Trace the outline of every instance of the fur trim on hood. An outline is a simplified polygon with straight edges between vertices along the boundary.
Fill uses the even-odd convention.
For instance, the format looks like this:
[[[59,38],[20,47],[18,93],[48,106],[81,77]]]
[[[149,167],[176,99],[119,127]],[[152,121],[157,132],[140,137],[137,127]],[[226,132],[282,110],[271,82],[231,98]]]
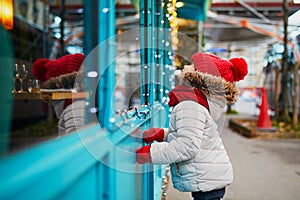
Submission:
[[[187,72],[183,74],[184,76],[184,80],[183,78],[184,83],[196,88],[203,92],[207,97],[219,99],[224,101],[225,100],[229,103],[233,103],[237,101],[238,94],[238,90],[234,84],[225,80],[224,78],[214,76],[209,74],[196,71],[192,71],[194,72]]]
[[[66,74],[55,77],[53,77],[42,83],[41,88],[46,89],[73,89],[74,87],[75,81],[78,81],[80,77],[81,79],[82,77],[82,73],[77,72],[73,72],[73,73]]]

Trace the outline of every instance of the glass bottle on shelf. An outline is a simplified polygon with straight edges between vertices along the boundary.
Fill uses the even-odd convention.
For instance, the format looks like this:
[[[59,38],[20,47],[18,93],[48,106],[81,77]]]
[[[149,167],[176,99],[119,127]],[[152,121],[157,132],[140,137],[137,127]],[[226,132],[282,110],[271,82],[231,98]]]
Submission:
[[[20,89],[21,90],[17,91],[21,93],[24,92],[23,85],[23,83],[27,76],[28,75],[28,71],[25,64],[22,64],[19,68],[19,70],[17,74],[17,77],[20,81]]]
[[[18,80],[19,79],[17,75],[19,71],[19,64],[17,63],[16,62],[13,66],[13,79],[12,77],[13,81],[13,88],[12,92],[15,93],[17,92],[16,87],[16,80]]]

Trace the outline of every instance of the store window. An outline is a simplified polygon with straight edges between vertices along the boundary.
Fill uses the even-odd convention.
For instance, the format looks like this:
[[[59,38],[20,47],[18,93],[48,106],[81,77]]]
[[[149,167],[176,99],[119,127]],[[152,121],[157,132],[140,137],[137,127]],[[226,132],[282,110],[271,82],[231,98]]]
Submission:
[[[10,45],[12,57],[9,64],[9,72],[4,72],[10,76],[7,87],[9,89],[10,103],[7,110],[9,116],[6,134],[7,138],[5,152],[12,153],[26,148],[38,143],[62,136],[60,115],[70,103],[75,101],[81,103],[82,112],[99,112],[97,102],[93,110],[89,110],[84,101],[88,92],[83,77],[85,61],[81,60],[77,65],[81,67],[76,69],[76,73],[69,77],[63,71],[68,62],[65,56],[79,54],[84,54],[84,19],[83,4],[79,3],[71,6],[66,4],[63,12],[59,6],[52,2],[17,0],[14,4],[14,27],[10,30],[4,30]],[[139,26],[135,8],[127,13],[129,21],[119,22],[115,37],[110,39],[111,43],[115,43],[115,77],[115,85],[111,102],[115,115],[135,108],[140,106],[140,44],[139,31],[126,31],[129,26]],[[78,119],[75,123],[84,123]],[[93,101],[97,101],[97,97],[93,97]],[[47,58],[47,63],[41,63]],[[123,14],[117,12],[116,16]],[[75,79],[70,84],[70,79]],[[71,94],[75,91],[77,95]],[[98,85],[93,89],[97,90]],[[64,11],[64,17],[61,16]]]

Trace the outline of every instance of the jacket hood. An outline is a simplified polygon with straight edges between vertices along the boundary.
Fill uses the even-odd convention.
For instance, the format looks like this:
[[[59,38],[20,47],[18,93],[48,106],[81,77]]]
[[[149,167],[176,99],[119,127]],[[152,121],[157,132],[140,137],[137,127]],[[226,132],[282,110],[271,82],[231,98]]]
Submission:
[[[225,111],[224,108],[225,108],[227,104],[226,105],[226,101],[222,101],[219,99],[217,99],[207,98],[207,101],[210,109],[209,112],[211,116],[214,120],[219,120],[221,116]]]
[[[46,89],[73,89],[74,87],[75,81],[81,80],[82,76],[82,73],[78,72],[74,72],[72,73],[66,74],[55,77],[53,77],[49,79],[41,84],[41,88]]]
[[[203,92],[207,97],[208,98],[216,99],[227,102],[228,104],[233,103],[237,101],[238,94],[238,90],[234,84],[225,80],[225,79],[205,73],[194,71],[192,72],[188,72],[184,73],[184,77],[183,79],[184,83],[191,85],[191,86],[196,88]]]

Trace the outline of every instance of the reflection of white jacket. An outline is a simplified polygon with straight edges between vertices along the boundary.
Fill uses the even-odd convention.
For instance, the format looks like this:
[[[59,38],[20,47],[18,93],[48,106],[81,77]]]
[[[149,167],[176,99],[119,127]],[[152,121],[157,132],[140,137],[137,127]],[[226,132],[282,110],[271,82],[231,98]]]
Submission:
[[[56,115],[59,120],[58,125],[58,135],[62,135],[70,133],[80,128],[84,125],[85,102],[84,100],[78,100],[71,99],[67,100],[56,100],[52,101],[52,105],[54,108]],[[73,72],[68,74],[64,74],[57,77],[52,77],[42,84],[43,89],[72,89],[75,85],[80,84],[80,81],[82,77],[82,73],[77,72]],[[64,102],[69,101],[71,102]],[[76,84],[75,83],[76,80]]]
[[[167,164],[171,163],[171,169],[172,179],[174,187],[180,191],[184,192],[209,191],[225,187],[233,181],[233,173],[232,166],[221,139],[217,130],[217,125],[212,117],[206,108],[198,103],[193,101],[183,101],[175,106],[172,111],[170,117],[169,132],[167,136],[167,142],[153,143],[151,146],[151,158],[153,164]],[[218,109],[220,114],[222,112],[222,106],[216,102],[210,102],[210,108]]]
[[[61,114],[58,115],[59,120],[58,125],[58,134],[61,135],[67,134],[77,130],[77,129],[81,128],[84,124],[85,103],[85,101],[83,100],[77,100],[79,101],[74,101],[73,103],[69,105],[63,110],[62,110]]]

